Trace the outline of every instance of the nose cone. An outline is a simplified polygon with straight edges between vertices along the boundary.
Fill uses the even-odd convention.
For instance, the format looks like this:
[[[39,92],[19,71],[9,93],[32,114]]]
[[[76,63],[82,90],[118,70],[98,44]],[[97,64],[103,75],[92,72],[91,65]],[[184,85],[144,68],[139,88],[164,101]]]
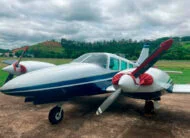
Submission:
[[[129,84],[130,81],[131,83],[130,79],[132,78],[127,75],[123,75],[120,79],[118,83],[118,84],[123,90],[127,89],[127,88]]]
[[[13,65],[9,65],[9,66],[3,68],[2,70],[11,74],[14,74],[14,70]]]
[[[133,79],[130,75],[123,75],[120,79],[118,84],[121,89],[125,92],[133,92],[137,90],[138,89],[138,85],[136,85]]]
[[[13,89],[16,84],[13,82],[14,83],[10,82],[11,80],[10,81],[4,84],[0,89],[1,92],[6,93],[8,91],[6,90]]]
[[[9,89],[9,85],[4,84],[0,89],[0,92],[7,94],[7,90]]]

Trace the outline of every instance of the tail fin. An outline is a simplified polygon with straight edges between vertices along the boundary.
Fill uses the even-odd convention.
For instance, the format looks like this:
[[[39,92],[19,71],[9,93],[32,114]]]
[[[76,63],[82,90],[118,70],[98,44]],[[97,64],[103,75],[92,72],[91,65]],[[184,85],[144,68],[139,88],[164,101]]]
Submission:
[[[142,64],[145,60],[148,56],[149,58],[149,44],[147,43],[145,43],[142,50],[140,55],[136,63],[137,65],[138,66]]]

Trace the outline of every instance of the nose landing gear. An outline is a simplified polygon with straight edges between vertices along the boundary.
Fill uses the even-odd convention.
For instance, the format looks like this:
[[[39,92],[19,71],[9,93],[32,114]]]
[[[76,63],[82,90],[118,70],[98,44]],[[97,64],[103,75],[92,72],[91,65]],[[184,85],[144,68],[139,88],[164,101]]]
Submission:
[[[56,106],[50,110],[48,118],[51,124],[57,124],[62,121],[64,116],[64,112],[62,108],[63,107],[56,105],[58,106]]]

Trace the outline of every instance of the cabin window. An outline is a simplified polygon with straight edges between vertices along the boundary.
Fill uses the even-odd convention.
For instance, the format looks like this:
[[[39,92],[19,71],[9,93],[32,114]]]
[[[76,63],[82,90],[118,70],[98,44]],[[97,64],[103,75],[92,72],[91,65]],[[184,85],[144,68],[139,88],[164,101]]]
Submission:
[[[129,64],[129,68],[133,68],[133,64]]]
[[[110,63],[109,68],[112,70],[119,70],[119,60],[111,57],[110,59]]]
[[[127,69],[127,62],[121,61],[121,70],[123,70]]]

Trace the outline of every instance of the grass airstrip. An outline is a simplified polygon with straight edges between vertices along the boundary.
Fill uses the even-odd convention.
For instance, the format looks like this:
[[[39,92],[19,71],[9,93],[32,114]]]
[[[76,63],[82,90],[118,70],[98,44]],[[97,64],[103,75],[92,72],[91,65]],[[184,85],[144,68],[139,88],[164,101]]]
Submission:
[[[180,61],[176,60],[169,61],[165,60],[160,60],[162,61],[157,62],[155,66],[159,68],[160,69],[167,71],[181,71],[184,73],[180,74],[170,74],[174,82],[174,83],[189,84],[190,84],[190,60],[184,60]],[[71,61],[71,59],[60,59],[42,58],[23,58],[23,61],[27,60],[31,60],[47,62],[52,63],[58,65],[67,63]],[[7,60],[7,58],[0,58],[0,86],[2,86],[5,80],[8,75],[9,74],[1,70],[1,68],[5,67],[7,65],[2,63],[3,60]]]

